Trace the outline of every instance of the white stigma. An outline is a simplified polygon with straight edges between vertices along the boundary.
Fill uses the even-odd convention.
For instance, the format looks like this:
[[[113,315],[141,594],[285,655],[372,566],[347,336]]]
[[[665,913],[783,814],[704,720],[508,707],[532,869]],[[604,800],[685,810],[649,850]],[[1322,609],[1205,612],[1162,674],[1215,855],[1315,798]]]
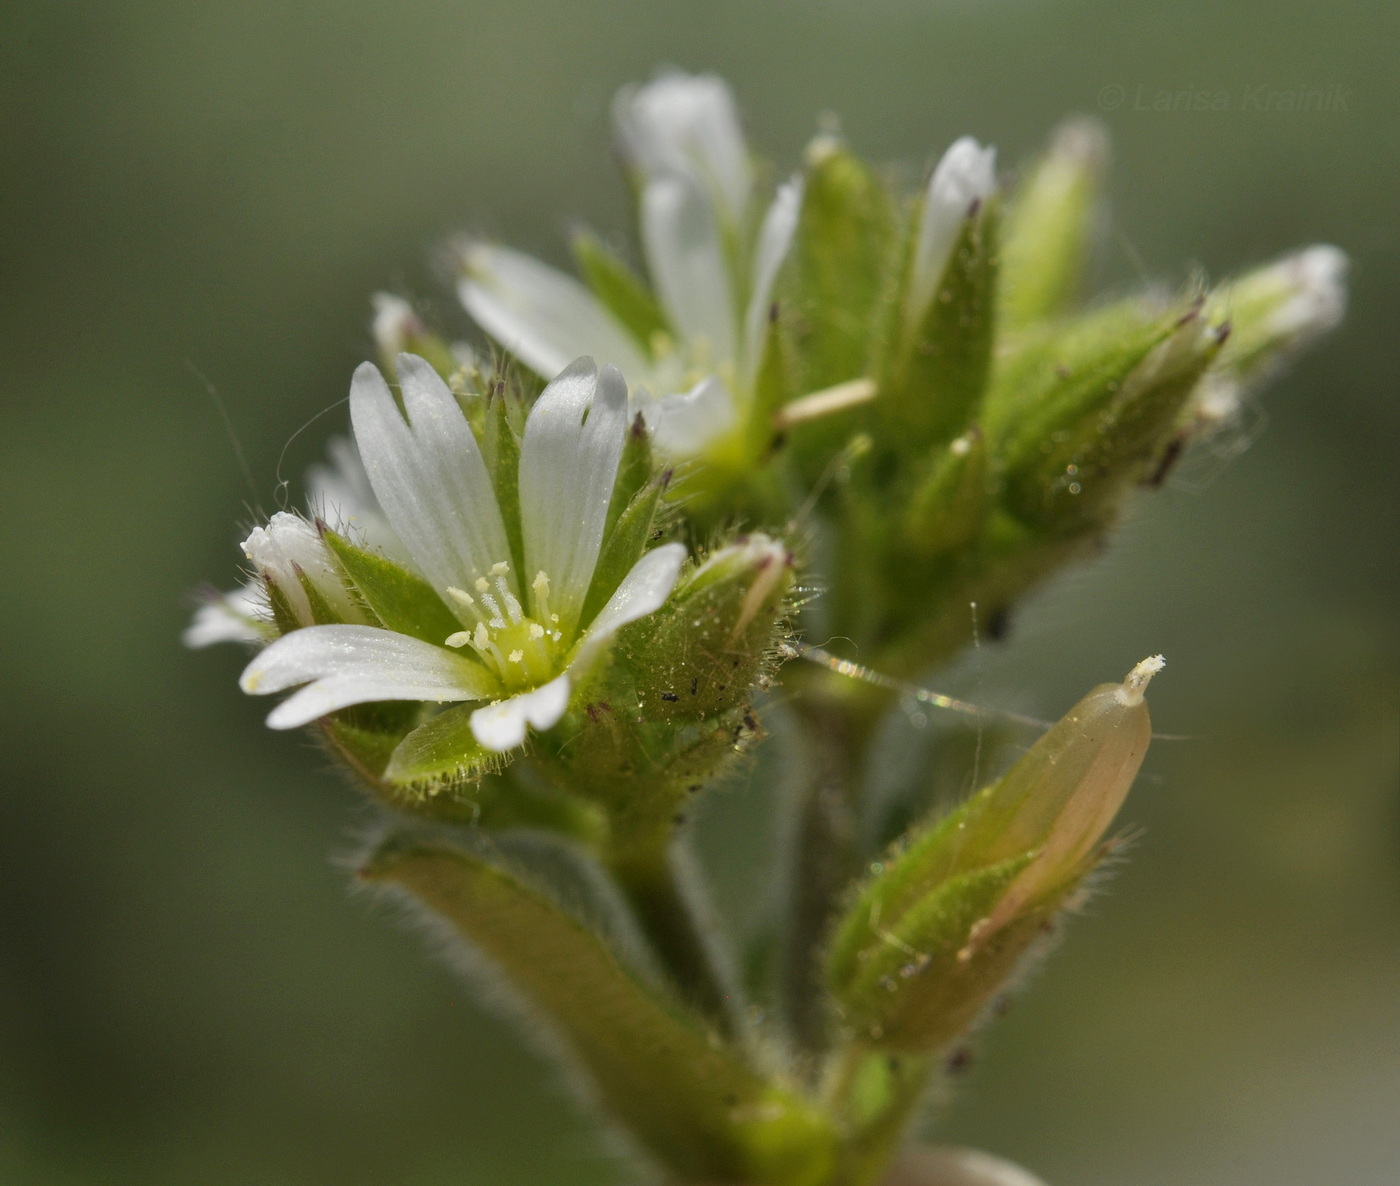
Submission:
[[[1145,659],[1134,666],[1125,678],[1118,694],[1120,702],[1130,707],[1142,704],[1147,686],[1153,677],[1166,666],[1165,658],[1159,654]]]

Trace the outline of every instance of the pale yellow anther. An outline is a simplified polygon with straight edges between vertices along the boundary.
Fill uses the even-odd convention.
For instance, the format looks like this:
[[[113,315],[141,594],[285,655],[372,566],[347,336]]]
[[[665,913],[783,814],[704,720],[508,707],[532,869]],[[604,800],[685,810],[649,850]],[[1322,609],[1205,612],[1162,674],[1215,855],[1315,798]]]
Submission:
[[[490,584],[485,577],[478,577],[474,583],[474,588],[480,593],[487,593],[490,589]]]
[[[531,622],[528,632],[530,640],[537,640],[543,638],[545,632],[543,626],[538,623]]]
[[[446,646],[455,648],[459,648],[465,645],[471,641],[472,635],[467,631],[458,631],[448,636],[445,641]]]
[[[509,565],[505,562],[496,562],[492,566],[490,571],[492,575],[499,576],[505,575],[509,570]]]
[[[473,643],[476,648],[480,650],[484,650],[489,646],[490,638],[488,631],[483,623],[478,623],[475,628],[473,639]]]
[[[522,650],[517,649],[510,652],[507,657],[509,662],[515,663],[519,663],[523,662],[524,655]]]
[[[532,583],[532,589],[538,595],[544,595],[548,593],[550,583],[547,574],[541,569],[535,577]]]
[[[1140,661],[1127,675],[1118,694],[1119,701],[1126,706],[1134,706],[1142,703],[1146,689],[1153,676],[1165,668],[1165,659],[1161,654]]]
[[[446,591],[455,601],[465,606],[470,606],[474,605],[474,600],[469,593],[455,586],[448,586]]]

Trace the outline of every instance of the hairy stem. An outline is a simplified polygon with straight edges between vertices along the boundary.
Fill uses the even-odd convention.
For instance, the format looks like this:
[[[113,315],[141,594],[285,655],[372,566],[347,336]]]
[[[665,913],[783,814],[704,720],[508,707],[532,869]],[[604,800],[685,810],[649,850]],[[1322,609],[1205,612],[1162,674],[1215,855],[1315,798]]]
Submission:
[[[606,863],[632,907],[641,928],[684,997],[727,1036],[733,1036],[742,1026],[743,1002],[734,976],[724,961],[722,943],[689,869],[690,856],[666,835],[658,835],[648,843],[632,845],[606,853]]]

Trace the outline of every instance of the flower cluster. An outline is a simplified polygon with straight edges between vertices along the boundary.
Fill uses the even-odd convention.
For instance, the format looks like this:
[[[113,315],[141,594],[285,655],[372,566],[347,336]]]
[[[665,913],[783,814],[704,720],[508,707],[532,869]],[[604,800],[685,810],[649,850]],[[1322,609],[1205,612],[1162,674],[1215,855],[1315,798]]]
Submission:
[[[1004,772],[946,816],[918,819],[887,848],[866,776],[890,709],[909,684],[968,640],[972,602],[994,634],[1027,589],[1103,540],[1138,487],[1160,485],[1189,446],[1235,420],[1245,398],[1287,357],[1339,322],[1345,305],[1345,256],[1318,245],[1228,282],[1086,305],[1080,294],[1108,151],[1101,129],[1070,123],[1005,192],[992,148],[960,137],[913,194],[899,194],[833,134],[815,137],[794,177],[766,187],[723,81],[671,72],[617,95],[612,120],[635,200],[644,280],[595,234],[573,239],[581,281],[507,247],[468,237],[451,250],[460,300],[484,334],[534,376],[439,337],[404,299],[377,293],[372,331],[380,359],[356,370],[349,397],[352,432],[310,476],[306,515],[278,512],[246,536],[247,582],[202,604],[184,637],[191,647],[232,640],[257,648],[240,681],[249,695],[289,694],[267,717],[275,730],[312,726],[396,819],[360,871],[440,915],[550,1021],[610,1114],[672,1181],[767,1186],[980,1182],[1030,1186],[1029,1176],[981,1153],[909,1149],[903,1139],[941,1054],[972,1027],[1113,846],[1106,838],[1153,735],[1143,695],[1161,657],[1090,693]],[[784,912],[744,976],[710,916],[683,843],[687,805],[763,735],[757,711],[781,661],[801,657],[783,676],[801,789],[784,802],[787,859],[769,861]],[[822,595],[794,598],[797,565],[813,569]],[[849,659],[804,645],[803,632],[852,649]]]

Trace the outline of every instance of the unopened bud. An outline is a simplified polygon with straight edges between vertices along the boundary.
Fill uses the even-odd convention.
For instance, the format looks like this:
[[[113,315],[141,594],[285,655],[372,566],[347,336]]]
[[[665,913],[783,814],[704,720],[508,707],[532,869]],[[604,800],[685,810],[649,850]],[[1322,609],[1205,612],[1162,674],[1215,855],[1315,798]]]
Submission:
[[[1060,127],[1043,159],[1038,162],[1021,185],[1009,210],[1003,239],[1001,321],[1006,328],[1014,329],[1064,312],[1077,293],[1089,247],[1108,152],[1107,135],[1099,123],[1079,118]]]
[[[1231,419],[1238,409],[1241,393],[1340,323],[1346,311],[1348,258],[1340,249],[1327,245],[1314,245],[1224,284],[1213,293],[1207,305],[1208,315],[1218,320],[1230,320],[1231,336],[1194,406],[1198,421],[1207,426]]]
[[[904,312],[907,327],[911,329],[921,320],[934,296],[964,223],[995,190],[995,148],[982,146],[970,136],[963,136],[947,150],[932,173],[923,201],[905,297]]]
[[[718,550],[678,586],[664,607],[622,637],[621,646],[636,675],[639,697],[649,718],[673,721],[711,719],[747,703],[771,658],[775,630],[793,581],[793,558],[781,541],[755,533]]]
[[[910,840],[900,852],[874,867],[875,874],[842,919],[829,950],[828,977],[844,1021],[862,1042],[912,1051],[937,1049],[960,1034],[1010,978],[1044,926],[1099,860],[1102,842],[1142,762],[1152,734],[1143,690],[1163,664],[1160,655],[1137,664],[1122,684],[1106,684],[1094,689],[1049,730],[1004,777]]]
[[[366,623],[366,617],[354,600],[315,527],[297,515],[281,512],[273,515],[266,527],[256,527],[242,544],[243,552],[266,583],[275,622],[281,633],[315,624]]]
[[[405,353],[423,357],[446,380],[471,359],[465,359],[430,330],[407,301],[393,294],[378,291],[372,298],[374,313],[372,331],[383,368],[391,374],[396,373],[398,355]]]

